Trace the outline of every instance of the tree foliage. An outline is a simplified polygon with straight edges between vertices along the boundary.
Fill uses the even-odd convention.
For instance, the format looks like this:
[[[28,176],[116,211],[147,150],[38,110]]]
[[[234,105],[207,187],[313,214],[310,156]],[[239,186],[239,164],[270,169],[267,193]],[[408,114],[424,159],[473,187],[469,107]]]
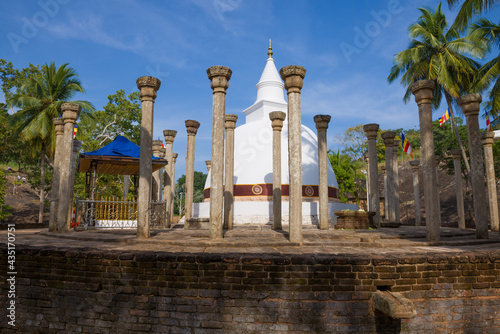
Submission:
[[[359,161],[353,161],[349,155],[342,154],[339,149],[336,153],[330,150],[328,152],[328,157],[336,176],[339,189],[339,197],[342,202],[346,203],[349,197],[349,193],[355,196],[357,202],[359,203],[359,192],[364,189],[359,184],[354,181],[357,179],[365,179],[365,176],[360,171],[363,162]]]
[[[10,206],[5,205],[5,195],[7,187],[6,186],[7,179],[6,178],[3,170],[0,170],[0,221],[3,221],[10,213]]]
[[[204,198],[203,193],[204,188],[207,176],[208,175],[198,171],[194,172],[193,198],[193,202],[196,203],[202,202]],[[174,213],[179,215],[179,210],[180,206],[183,208],[185,204],[185,189],[186,175],[183,174],[181,177],[179,177],[175,186],[176,196],[174,196],[178,199],[174,203]]]

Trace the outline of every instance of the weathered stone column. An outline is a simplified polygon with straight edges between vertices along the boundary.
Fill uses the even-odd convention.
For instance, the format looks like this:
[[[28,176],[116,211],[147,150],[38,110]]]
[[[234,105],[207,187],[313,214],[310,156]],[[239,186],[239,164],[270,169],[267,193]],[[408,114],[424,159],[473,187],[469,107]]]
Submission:
[[[79,151],[81,147],[81,141],[73,140],[73,145],[71,162],[70,171],[69,192],[71,195],[69,208],[68,213],[68,226],[71,226],[73,212],[73,208],[72,204],[74,197],[74,182],[75,184],[77,162],[79,158]]]
[[[393,147],[393,161],[394,167],[393,165],[394,177],[393,179],[394,183],[394,195],[395,209],[396,223],[400,224],[400,205],[399,180],[398,155],[398,151],[400,144],[401,140],[394,140]]]
[[[480,94],[469,94],[460,97],[457,101],[466,117],[466,122],[468,134],[469,149],[471,168],[470,178],[472,187],[474,212],[476,221],[476,237],[482,239],[488,238],[488,224],[487,217],[486,190],[484,176],[484,172],[478,118],[479,111],[482,98]]]
[[[395,177],[393,157],[393,146],[394,140],[396,133],[392,131],[387,131],[381,134],[384,141],[385,147],[386,171],[387,179],[387,197],[386,202],[388,215],[386,220],[392,224],[396,223],[396,209],[395,184],[394,177]]]
[[[234,137],[234,131],[238,117],[237,115],[231,114],[225,114],[225,121],[226,137],[225,142],[225,164],[224,209],[224,228],[231,229],[233,228],[234,208]]]
[[[174,207],[175,194],[174,194],[176,182],[175,173],[175,168],[176,160],[178,156],[178,153],[173,153],[172,156],[172,160],[171,179],[172,184],[171,182],[172,195],[170,203],[169,216],[168,220],[173,224]]]
[[[161,82],[159,79],[149,76],[144,76],[137,79],[136,83],[140,93],[142,108],[141,133],[140,142],[140,159],[139,178],[138,205],[137,238],[149,238],[150,234],[150,209],[151,193],[152,171],[152,143],[154,106],[154,102],[156,98],[158,89],[160,88]]]
[[[439,165],[440,159],[439,155],[436,155],[434,156],[435,160],[435,169],[436,177],[437,197],[437,204],[439,224],[440,228],[442,226],[441,211],[440,196],[439,177]]]
[[[454,149],[449,152],[453,159],[455,177],[456,193],[457,204],[458,222],[458,227],[462,229],[466,228],[465,224],[464,203],[463,188],[463,184],[461,170],[461,163],[462,151],[459,149]]]
[[[422,154],[421,161],[423,169],[424,193],[426,220],[426,229],[427,241],[434,242],[440,240],[439,212],[437,205],[437,188],[434,157],[434,142],[432,128],[432,101],[433,91],[435,84],[433,80],[420,80],[411,85],[410,88],[418,105],[421,141],[421,146]]]
[[[52,119],[55,126],[56,138],[55,151],[54,155],[53,170],[53,176],[51,188],[51,199],[50,206],[49,227],[49,231],[53,232],[57,231],[57,217],[59,197],[60,175],[60,166],[62,158],[61,156],[63,148],[64,120],[60,117]]]
[[[223,202],[224,142],[225,103],[226,92],[232,72],[228,67],[220,66],[212,66],[207,71],[208,77],[211,81],[211,87],[213,90],[213,108],[212,137],[211,159],[212,163],[211,175],[210,202],[210,228],[209,233],[210,241],[221,241],[223,237]]]
[[[387,178],[386,167],[382,165],[381,168],[381,172],[383,175],[384,193],[384,221],[387,221],[389,213],[388,212],[388,206],[387,187]]]
[[[272,229],[278,230],[282,230],[282,193],[281,170],[281,133],[284,121],[287,113],[279,111],[274,111],[269,113],[271,124],[273,131],[273,225]]]
[[[420,226],[421,224],[420,200],[419,179],[419,175],[418,177],[420,162],[419,160],[413,160],[409,162],[412,168],[413,180],[414,197],[415,219],[415,226]]]
[[[368,190],[369,188],[368,196],[369,210],[373,211],[377,214],[373,217],[373,222],[376,227],[380,227],[381,220],[380,209],[380,199],[378,177],[377,151],[376,142],[377,135],[379,128],[378,124],[371,123],[364,125],[363,129],[366,134],[368,142],[368,177],[369,185]],[[387,202],[386,197],[384,194],[385,203],[384,207],[387,208]],[[385,182],[384,184],[384,192],[386,189]],[[387,214],[386,217],[387,220]]]
[[[210,174],[211,166],[211,160],[206,160],[205,162],[207,169],[207,176],[209,172]]]
[[[153,178],[152,183],[152,201],[159,201],[161,198],[160,191],[161,193],[161,181],[160,170],[156,170],[158,171],[153,172],[152,177]],[[162,147],[162,141],[160,140],[153,140],[152,143],[152,148],[153,156],[159,158],[160,158],[161,153],[160,152]]]
[[[302,66],[291,65],[280,69],[280,73],[281,77],[284,81],[284,85],[288,96],[288,141],[289,163],[289,228],[290,242],[302,244],[303,239],[302,230],[302,152],[301,147],[302,143],[301,128],[301,90],[306,71]]]
[[[319,217],[319,229],[329,229],[329,213],[328,206],[329,202],[328,197],[328,167],[327,144],[327,133],[328,125],[331,119],[331,115],[317,115],[313,117],[316,124],[318,140],[318,156],[319,178],[319,184],[318,188],[319,192],[319,201],[318,205]]]
[[[61,146],[61,158],[59,167],[60,183],[58,195],[59,199],[57,217],[57,230],[60,232],[67,231],[69,227],[68,223],[68,213],[73,194],[69,192],[71,191],[70,183],[71,179],[70,175],[71,171],[71,163],[73,147],[73,139],[74,125],[79,116],[81,109],[79,105],[72,103],[63,103],[61,106],[61,110],[63,114],[64,128],[63,143]]]
[[[499,230],[499,216],[498,212],[497,191],[495,174],[494,167],[493,152],[492,147],[494,139],[494,132],[484,132],[481,137],[484,150],[487,184],[488,185],[489,201],[490,217],[491,231],[498,232]]]
[[[363,157],[364,160],[366,164],[366,183],[365,181],[366,187],[365,191],[366,193],[366,197],[367,211],[371,211],[370,196],[370,186],[369,167],[369,157],[368,152],[364,152]]]
[[[198,121],[192,120],[186,120],[185,124],[187,131],[187,144],[186,167],[186,181],[185,185],[186,187],[185,191],[186,195],[185,200],[185,220],[192,218],[193,214],[193,207],[194,185],[194,173],[195,151],[195,137],[200,124]]]
[[[177,131],[173,130],[164,130],[163,133],[165,140],[165,158],[167,161],[167,166],[165,166],[163,196],[166,203],[166,228],[169,228],[172,221],[173,213],[171,212],[172,204],[174,199],[174,195],[175,179],[173,179],[174,164],[173,161],[173,143],[177,133]]]

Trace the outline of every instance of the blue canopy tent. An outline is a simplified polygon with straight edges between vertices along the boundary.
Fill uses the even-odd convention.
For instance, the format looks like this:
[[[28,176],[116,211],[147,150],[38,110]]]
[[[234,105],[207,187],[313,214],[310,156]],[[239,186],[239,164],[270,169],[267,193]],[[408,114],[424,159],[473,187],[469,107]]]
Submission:
[[[111,143],[97,150],[80,154],[78,171],[83,172],[90,172],[94,171],[100,174],[127,175],[139,175],[140,147],[123,136],[117,136]],[[152,170],[153,172],[167,165],[167,161],[164,159],[152,157]]]

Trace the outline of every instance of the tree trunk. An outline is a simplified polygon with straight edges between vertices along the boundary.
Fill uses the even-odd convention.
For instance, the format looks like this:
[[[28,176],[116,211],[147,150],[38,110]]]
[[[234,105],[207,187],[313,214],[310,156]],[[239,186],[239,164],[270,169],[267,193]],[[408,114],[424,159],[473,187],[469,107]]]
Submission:
[[[44,198],[45,192],[44,194],[45,182],[45,158],[44,160],[45,152],[45,146],[42,142],[41,153],[41,174],[40,195],[39,214],[39,218],[38,220],[39,224],[43,224],[44,204]]]
[[[453,128],[454,128],[458,143],[462,153],[462,155],[466,169],[467,175],[471,174],[470,173],[470,167],[466,153],[460,137],[457,125],[455,121],[455,118],[451,103],[451,99],[450,95],[446,92],[445,91],[446,102],[447,100],[448,109],[450,113],[450,117]]]

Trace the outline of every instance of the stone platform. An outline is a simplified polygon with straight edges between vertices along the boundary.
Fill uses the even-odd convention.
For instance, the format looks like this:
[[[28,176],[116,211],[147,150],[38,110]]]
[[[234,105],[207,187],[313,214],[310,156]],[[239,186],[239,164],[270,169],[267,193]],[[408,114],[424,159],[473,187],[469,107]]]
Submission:
[[[16,328],[9,326],[6,321],[0,322],[0,332],[5,333],[52,332],[63,333],[288,333],[426,333],[433,332],[500,333],[500,236],[492,233],[490,239],[480,240],[475,238],[475,231],[441,228],[441,243],[427,243],[425,237],[425,227],[405,227],[397,229],[387,228],[360,231],[304,229],[304,242],[302,246],[291,244],[285,232],[274,231],[267,227],[242,227],[225,232],[223,243],[209,243],[208,231],[182,229],[154,230],[150,239],[137,239],[134,230],[68,232],[61,234],[49,233],[45,230],[16,230],[15,290],[16,294]],[[0,308],[6,309],[8,301],[6,231],[0,231]]]

